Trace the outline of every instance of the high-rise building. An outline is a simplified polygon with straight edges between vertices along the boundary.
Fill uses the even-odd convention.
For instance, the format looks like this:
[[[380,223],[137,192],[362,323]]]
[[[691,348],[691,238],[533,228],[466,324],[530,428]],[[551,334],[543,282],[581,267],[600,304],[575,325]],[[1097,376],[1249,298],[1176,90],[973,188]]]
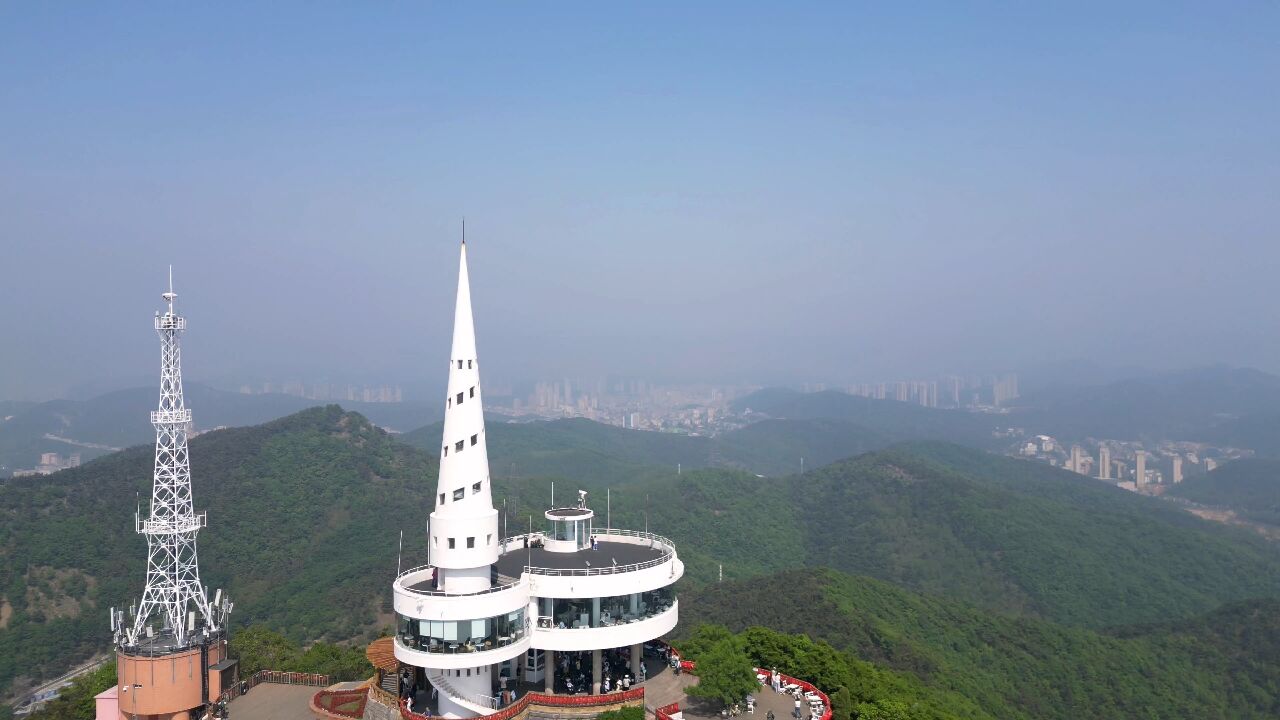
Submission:
[[[1085,454],[1083,448],[1079,445],[1072,445],[1071,452],[1068,468],[1074,472],[1081,473],[1085,473]]]
[[[211,603],[199,578],[196,535],[206,524],[206,514],[194,512],[187,437],[193,417],[184,403],[179,336],[185,329],[185,318],[174,311],[175,298],[170,275],[169,291],[162,295],[168,306],[166,313],[155,315],[154,326],[161,339],[162,361],[159,406],[150,416],[156,432],[153,490],[147,519],[135,518],[137,532],[147,537],[148,553],[146,580],[140,604],[130,608],[131,617],[126,619],[124,611],[112,608],[110,617],[117,658],[117,704],[121,720],[144,718],[203,718],[226,686],[235,681],[235,661],[227,658],[226,618],[232,608],[228,598],[219,590]]]
[[[1145,467],[1146,454],[1144,450],[1139,450],[1136,452],[1135,465],[1135,482],[1138,487],[1144,486],[1146,482],[1146,465]]]
[[[1180,455],[1174,454],[1172,461],[1172,482],[1175,484],[1181,483],[1183,479],[1183,460]]]
[[[1110,450],[1106,445],[1099,446],[1099,471],[1097,475],[1099,479],[1111,479],[1111,467]]]
[[[992,396],[993,404],[997,406],[1001,406],[1006,404],[1019,396],[1017,375],[1011,373],[1005,375],[991,378]]]
[[[429,564],[401,573],[392,584],[397,631],[391,647],[399,666],[391,676],[395,684],[407,673],[409,685],[396,688],[407,698],[406,717],[438,716],[460,718],[492,714],[512,701],[507,691],[515,688],[522,697],[535,687],[548,694],[589,692],[600,698],[596,705],[639,704],[640,696],[621,692],[600,694],[604,653],[625,663],[633,677],[639,677],[643,644],[672,631],[678,618],[678,605],[672,588],[684,572],[671,541],[646,532],[624,531],[598,525],[582,490],[574,502],[544,512],[545,530],[502,539],[491,491],[481,387],[470,296],[466,247],[462,244],[438,482],[428,529]],[[572,676],[557,672],[557,663],[584,671]],[[585,675],[588,687],[576,684]]]

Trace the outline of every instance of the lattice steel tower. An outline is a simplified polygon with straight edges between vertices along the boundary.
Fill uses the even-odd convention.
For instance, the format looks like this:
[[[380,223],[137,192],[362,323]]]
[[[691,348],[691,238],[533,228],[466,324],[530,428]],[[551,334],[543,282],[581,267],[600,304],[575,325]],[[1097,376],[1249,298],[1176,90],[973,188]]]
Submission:
[[[199,630],[201,639],[218,632],[220,623],[229,609],[229,603],[221,596],[222,607],[211,607],[198,575],[197,533],[206,523],[205,513],[194,513],[188,451],[188,433],[193,415],[184,405],[179,335],[185,330],[185,318],[175,312],[171,268],[168,291],[162,295],[168,306],[167,312],[155,314],[154,326],[161,340],[162,360],[159,407],[150,415],[156,434],[153,486],[149,518],[135,518],[137,532],[146,536],[148,544],[148,564],[145,590],[130,627],[118,616],[112,618],[118,643],[125,647],[149,642],[176,648],[184,647],[196,641],[192,634]],[[154,618],[160,621],[159,632],[150,624]]]

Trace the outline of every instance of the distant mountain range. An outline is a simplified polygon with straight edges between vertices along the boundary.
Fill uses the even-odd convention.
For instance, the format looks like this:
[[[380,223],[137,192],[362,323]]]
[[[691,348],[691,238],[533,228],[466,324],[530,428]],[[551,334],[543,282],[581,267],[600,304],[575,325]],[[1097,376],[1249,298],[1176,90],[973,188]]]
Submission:
[[[153,387],[116,391],[87,400],[57,400],[40,403],[0,403],[0,478],[14,470],[36,466],[41,453],[54,452],[64,455],[80,453],[84,461],[117,449],[154,441],[154,431],[149,421],[150,413],[157,406],[158,390]],[[197,383],[187,383],[185,390],[186,403],[194,409],[194,423],[196,431],[219,427],[234,427],[260,424],[310,407],[321,406],[327,402],[280,394],[244,394],[222,391]],[[419,403],[370,403],[346,402],[345,406],[363,414],[379,425],[401,431],[413,429],[442,417],[438,408]],[[82,445],[50,439],[46,435],[64,438]]]
[[[1234,461],[1205,474],[1191,477],[1182,483],[1170,487],[1167,494],[1200,504],[1231,510],[1243,519],[1280,527],[1280,460],[1267,458],[1247,458]]]
[[[1264,435],[1251,435],[1252,418],[1266,417],[1274,419],[1280,416],[1280,377],[1253,369],[1216,366],[1123,380],[1102,385],[1042,390],[1020,398],[1009,422],[1026,427],[1033,432],[1049,434],[1068,440],[1079,440],[1087,437],[1121,439],[1177,439],[1215,441],[1226,439],[1256,443],[1262,441],[1270,448],[1280,450],[1280,433],[1274,429]],[[1245,417],[1245,427],[1231,431],[1231,423]]]
[[[960,410],[928,408],[911,403],[873,399],[835,391],[803,393],[781,388],[768,388],[737,399],[733,403],[734,411],[756,413],[772,418],[796,420],[835,420],[856,424],[897,439],[935,439],[982,447],[993,447],[992,431],[1001,423],[991,417]]]
[[[890,434],[841,420],[764,420],[714,438],[623,429],[584,419],[525,422],[503,422],[500,416],[488,420],[485,431],[490,433],[490,464],[496,474],[520,477],[557,477],[594,483],[608,477],[615,486],[670,473],[713,467],[745,470],[758,475],[782,475],[798,472],[803,458],[810,469],[856,454],[886,446],[915,436]],[[434,452],[440,442],[442,427],[439,422],[404,435],[401,439],[428,452]]]
[[[1163,374],[1150,374],[1102,385],[1061,387],[1028,394],[1008,415],[991,415],[865,398],[834,391],[805,393],[779,388],[764,389],[735,400],[733,410],[755,420],[776,421],[771,425],[751,426],[715,439],[664,436],[622,441],[603,426],[579,425],[572,439],[553,424],[526,423],[524,442],[530,443],[532,464],[516,470],[519,474],[569,472],[578,460],[563,460],[577,452],[580,461],[603,452],[619,461],[658,466],[737,467],[768,475],[795,473],[803,456],[807,467],[815,467],[850,455],[906,440],[935,439],[986,449],[1001,448],[991,431],[1012,425],[1074,441],[1088,437],[1122,439],[1188,439],[1249,448],[1264,456],[1280,457],[1280,378],[1257,370],[1213,367]],[[59,400],[40,403],[0,401],[0,478],[15,469],[35,467],[42,452],[79,453],[86,460],[118,448],[150,442],[153,431],[147,419],[157,400],[154,387],[112,392],[86,401]],[[197,429],[243,426],[264,422],[325,403],[282,394],[248,395],[223,391],[191,383],[186,389]],[[411,441],[425,449],[438,429],[423,427],[440,419],[440,408],[422,403],[346,403],[342,406],[360,412],[378,425],[409,434]],[[495,416],[491,424],[507,424],[508,417]]]

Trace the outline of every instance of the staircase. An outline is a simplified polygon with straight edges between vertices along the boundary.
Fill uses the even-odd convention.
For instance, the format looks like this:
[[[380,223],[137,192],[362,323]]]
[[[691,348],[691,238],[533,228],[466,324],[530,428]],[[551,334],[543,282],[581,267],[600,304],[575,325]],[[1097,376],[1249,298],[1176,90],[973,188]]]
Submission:
[[[441,694],[446,695],[454,702],[480,715],[487,715],[492,713],[500,707],[497,698],[485,695],[473,695],[463,694],[447,681],[441,673],[428,670],[427,678],[431,684],[437,688]]]

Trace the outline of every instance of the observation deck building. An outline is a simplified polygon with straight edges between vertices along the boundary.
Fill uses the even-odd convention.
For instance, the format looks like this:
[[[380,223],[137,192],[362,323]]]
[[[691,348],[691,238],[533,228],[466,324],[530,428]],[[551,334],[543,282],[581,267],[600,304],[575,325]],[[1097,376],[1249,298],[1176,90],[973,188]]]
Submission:
[[[644,532],[601,527],[581,491],[575,505],[546,510],[544,530],[502,539],[499,535],[498,513],[492,500],[481,390],[464,240],[461,252],[438,482],[428,529],[428,564],[402,572],[392,583],[397,629],[393,642],[394,657],[400,665],[402,698],[435,690],[435,714],[455,719],[493,714],[511,702],[510,689],[535,687],[546,694],[602,694],[605,678],[633,683],[643,677],[643,644],[662,637],[676,626],[679,606],[672,588],[685,570],[673,544],[665,538]]]

